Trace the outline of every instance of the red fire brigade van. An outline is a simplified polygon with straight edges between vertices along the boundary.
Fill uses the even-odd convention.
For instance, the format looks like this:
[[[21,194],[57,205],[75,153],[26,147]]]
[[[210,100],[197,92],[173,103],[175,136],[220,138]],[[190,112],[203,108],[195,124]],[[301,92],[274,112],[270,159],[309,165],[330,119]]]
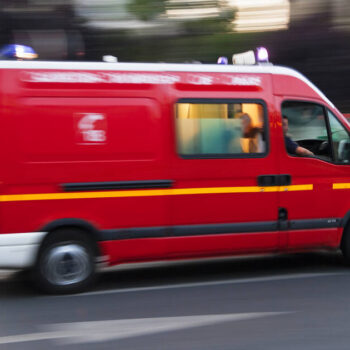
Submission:
[[[342,249],[346,259],[350,260],[350,196],[350,151],[349,124],[328,99],[302,75],[291,69],[269,65],[239,66],[229,65],[173,64],[82,63],[26,61],[0,61],[0,168],[0,268],[30,269],[39,285],[48,292],[61,293],[83,290],[92,282],[97,264],[102,262],[108,265],[133,262],[223,256],[253,253],[312,250],[321,248]]]

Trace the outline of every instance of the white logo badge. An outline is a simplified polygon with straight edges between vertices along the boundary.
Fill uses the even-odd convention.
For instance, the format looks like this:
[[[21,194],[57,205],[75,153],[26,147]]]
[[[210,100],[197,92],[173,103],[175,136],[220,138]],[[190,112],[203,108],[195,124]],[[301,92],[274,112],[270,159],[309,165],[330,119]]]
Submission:
[[[105,143],[107,139],[107,127],[106,118],[104,114],[94,113],[80,113],[76,115],[77,143],[82,144],[98,144]]]

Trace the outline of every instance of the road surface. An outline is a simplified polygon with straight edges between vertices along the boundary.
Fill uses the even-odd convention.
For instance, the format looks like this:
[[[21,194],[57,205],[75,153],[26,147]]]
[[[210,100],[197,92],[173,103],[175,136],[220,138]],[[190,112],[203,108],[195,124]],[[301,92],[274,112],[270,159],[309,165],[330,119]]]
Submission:
[[[277,256],[215,260],[185,263],[140,265],[136,268],[129,266],[109,270],[102,273],[96,286],[87,293],[65,296],[51,296],[41,295],[29,287],[24,276],[5,272],[0,273],[0,349],[12,350],[23,349],[123,349],[177,350],[252,349],[284,350],[289,349],[327,350],[350,349],[350,269],[344,266],[340,254],[314,253]]]

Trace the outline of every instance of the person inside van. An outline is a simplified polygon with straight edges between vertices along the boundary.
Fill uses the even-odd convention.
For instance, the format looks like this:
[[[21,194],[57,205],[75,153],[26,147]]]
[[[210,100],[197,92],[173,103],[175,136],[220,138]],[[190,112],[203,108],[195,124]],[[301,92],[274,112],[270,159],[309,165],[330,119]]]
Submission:
[[[282,124],[284,136],[286,148],[288,153],[292,155],[303,156],[314,156],[314,153],[305,148],[301,147],[288,136],[287,137],[288,129],[288,117],[284,115],[283,114],[282,123]]]
[[[248,141],[242,143],[242,147],[245,153],[264,153],[264,142],[261,133],[261,129],[257,127],[254,127],[252,121],[251,117],[247,113],[243,113],[240,117],[242,125],[242,135],[243,141]]]

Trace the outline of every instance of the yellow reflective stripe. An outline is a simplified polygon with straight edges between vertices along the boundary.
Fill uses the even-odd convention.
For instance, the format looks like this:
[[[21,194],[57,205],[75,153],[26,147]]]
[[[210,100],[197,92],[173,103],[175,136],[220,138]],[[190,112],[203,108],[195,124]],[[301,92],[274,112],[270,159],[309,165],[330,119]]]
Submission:
[[[313,184],[307,184],[303,185],[296,185],[284,186],[280,186],[279,189],[280,192],[285,191],[304,191],[313,190]]]
[[[350,189],[350,183],[333,183],[333,189]]]
[[[249,186],[243,187],[224,187],[202,188],[192,188],[174,189],[170,189],[168,195],[181,195],[202,194],[215,194],[238,193],[246,193],[269,192],[278,192],[278,186],[267,187]]]
[[[267,192],[301,191],[313,190],[313,184],[307,184],[305,185],[277,186],[265,187],[252,186],[238,187],[220,187],[198,188],[165,189],[147,190],[130,190],[108,191],[60,193],[48,193],[1,195],[0,200],[2,202],[27,201],[46,200],[80,199],[105,198],[139,197],[160,196],[183,195],[210,194],[250,193]]]
[[[45,200],[75,199],[103,198],[128,197],[160,196],[167,195],[166,190],[139,190],[135,191],[111,191],[89,192],[84,192],[62,193],[52,193],[30,194],[6,195],[0,196],[0,201],[22,201]]]

